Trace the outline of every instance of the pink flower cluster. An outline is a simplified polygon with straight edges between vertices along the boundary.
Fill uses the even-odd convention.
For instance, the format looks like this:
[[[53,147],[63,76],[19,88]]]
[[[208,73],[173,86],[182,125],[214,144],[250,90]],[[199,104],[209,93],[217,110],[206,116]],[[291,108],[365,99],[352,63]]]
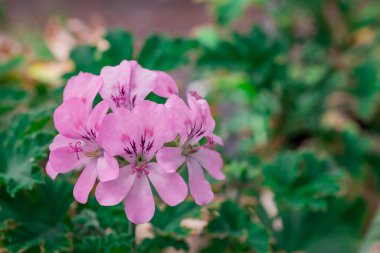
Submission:
[[[81,203],[86,203],[89,195],[97,182],[95,193],[96,199],[101,205],[108,206],[116,205],[123,201],[127,218],[132,222],[137,224],[149,222],[154,215],[155,205],[150,183],[152,184],[162,200],[169,205],[174,206],[184,201],[188,193],[187,184],[177,171],[185,162],[188,169],[188,177],[190,192],[198,206],[211,202],[214,196],[210,185],[205,176],[205,169],[211,177],[221,180],[225,177],[221,170],[223,162],[219,153],[213,149],[216,144],[223,145],[222,140],[213,133],[215,126],[208,103],[195,92],[190,92],[187,96],[188,106],[178,95],[178,89],[173,79],[166,73],[142,68],[136,61],[123,61],[117,66],[105,66],[99,76],[87,73],[81,73],[69,80],[63,94],[63,102],[54,112],[54,124],[59,133],[50,146],[50,154],[46,169],[50,177],[55,178],[58,174],[83,169],[75,185],[73,193],[76,200]],[[166,104],[158,104],[144,99],[152,92],[167,99]],[[103,100],[93,108],[94,100],[98,92]],[[119,169],[119,164],[125,165]]]

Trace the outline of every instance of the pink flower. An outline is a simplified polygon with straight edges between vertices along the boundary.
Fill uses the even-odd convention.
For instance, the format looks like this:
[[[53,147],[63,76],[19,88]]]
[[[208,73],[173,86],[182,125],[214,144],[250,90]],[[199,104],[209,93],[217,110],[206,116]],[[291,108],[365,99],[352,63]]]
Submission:
[[[78,77],[72,78],[64,92],[64,102],[56,110],[54,114],[54,124],[59,133],[50,146],[50,154],[46,169],[48,174],[54,179],[58,173],[66,173],[80,167],[85,166],[74,187],[74,196],[78,202],[83,203],[87,202],[88,196],[95,183],[97,177],[102,181],[111,180],[117,178],[119,171],[117,160],[104,151],[100,142],[100,126],[109,108],[108,101],[102,101],[92,110],[89,105],[92,105],[94,98],[102,83],[100,78],[90,74],[85,74],[81,73]]]
[[[188,108],[183,100],[176,96],[171,96],[166,103],[166,106],[171,109],[174,115],[176,124],[176,128],[180,136],[180,147],[162,147],[157,153],[156,158],[159,166],[166,169],[169,174],[176,171],[182,164],[186,162],[188,168],[189,178],[190,192],[195,201],[198,205],[205,205],[212,201],[214,195],[212,191],[210,183],[206,180],[203,168],[214,178],[220,180],[224,180],[225,176],[222,172],[223,161],[219,153],[213,150],[215,144],[223,145],[222,140],[217,136],[213,134],[215,123],[211,115],[209,106],[206,100],[202,99],[196,92],[190,92],[187,97],[189,106]],[[199,146],[199,141],[205,137],[208,143]]]
[[[128,61],[124,60],[118,66],[107,66],[102,69],[100,74],[104,81],[104,84],[100,91],[100,94],[104,100],[110,101],[109,102],[113,111],[120,108],[124,108],[131,110],[140,102],[144,100],[149,93],[154,92],[161,96],[167,97],[170,95],[178,93],[178,89],[174,81],[170,76],[163,72],[150,70],[143,68],[135,61]]]
[[[176,134],[172,130],[173,124],[173,120],[168,109],[163,105],[156,104],[149,101],[143,101],[136,105],[133,111],[124,110],[120,110],[106,116],[101,128],[101,140],[104,148],[113,156],[119,155],[125,158],[130,164],[120,169],[120,174],[118,178],[114,180],[105,182],[100,182],[96,188],[95,195],[99,203],[106,206],[115,205],[124,200],[126,215],[131,222],[138,224],[150,221],[153,216],[155,209],[155,204],[149,181],[152,183],[161,199],[169,205],[173,206],[178,204],[186,198],[187,192],[187,187],[185,182],[179,174],[175,172],[167,173],[167,169],[152,161],[158,149],[162,147],[165,143],[174,139]]]

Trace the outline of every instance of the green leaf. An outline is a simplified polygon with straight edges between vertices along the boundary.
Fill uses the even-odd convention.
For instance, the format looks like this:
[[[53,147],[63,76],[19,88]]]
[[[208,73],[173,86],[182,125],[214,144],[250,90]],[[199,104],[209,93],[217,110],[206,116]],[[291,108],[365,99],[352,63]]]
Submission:
[[[122,28],[119,28],[108,31],[104,38],[109,42],[109,49],[104,52],[102,56],[103,65],[115,65],[119,64],[123,60],[132,60],[133,56],[133,36]]]
[[[155,229],[158,229],[162,233],[166,234],[170,234],[173,236],[188,235],[187,231],[182,227],[180,225],[181,221],[186,218],[191,217],[193,218],[200,215],[200,207],[192,202],[184,202],[179,205],[173,207],[167,206],[162,211],[157,209],[154,217],[151,222]]]
[[[79,243],[75,244],[75,252],[85,253],[89,252],[94,253],[120,253],[131,252],[132,238],[128,233],[122,233],[118,234],[110,233],[112,234],[107,234],[103,236],[87,236],[82,239]]]
[[[336,170],[336,166],[331,161],[318,159],[313,153],[307,152],[284,152],[277,155],[276,159],[271,163],[264,167],[263,172],[264,180],[264,184],[270,187],[274,193],[281,208],[287,207],[296,208],[308,207],[314,210],[325,210],[327,205],[326,201],[327,197],[334,196],[340,189],[340,182],[343,176],[343,172]]]
[[[64,183],[53,182],[48,178],[45,184],[39,186],[31,192],[20,192],[13,198],[8,195],[3,191],[1,191],[0,204],[0,223],[3,230],[0,232],[3,239],[3,246],[10,252],[23,252],[27,250],[30,252],[52,252],[56,250],[68,250],[70,245],[67,228],[63,221],[67,215],[72,199],[72,188]]]
[[[226,25],[233,21],[235,19],[241,16],[247,6],[253,0],[236,0],[234,1],[221,1],[221,4],[217,4],[215,7],[215,13],[217,20],[217,22],[221,25]]]
[[[247,243],[248,241],[249,246],[256,250],[259,253],[266,253],[270,252],[269,244],[269,240],[270,238],[268,233],[264,228],[257,224],[253,223],[252,222],[248,229],[248,238]]]
[[[100,56],[95,46],[86,45],[82,45],[75,48],[74,48],[70,54],[70,58],[72,59],[75,64],[75,72],[78,73],[81,71],[85,72],[89,72],[95,74],[99,74],[102,67],[103,67],[100,61]]]
[[[163,35],[151,35],[145,42],[138,56],[137,61],[145,68],[165,71],[169,71],[174,69],[188,62],[187,54],[189,50],[194,48],[198,45],[194,40],[178,38],[170,38]]]
[[[20,66],[20,65],[24,63],[24,57],[22,56],[16,56],[10,59],[6,62],[0,62],[0,77],[2,77],[7,74],[14,69]]]
[[[138,247],[138,252],[146,253],[153,252],[163,252],[164,249],[169,248],[173,248],[177,250],[184,250],[186,253],[189,249],[189,248],[187,244],[184,240],[180,239],[177,239],[173,237],[169,236],[156,235],[155,237],[151,239],[151,238],[144,239]]]
[[[5,184],[8,193],[13,197],[20,189],[30,189],[37,183],[42,183],[42,169],[39,163],[41,159],[47,156],[48,145],[52,140],[53,135],[40,131],[50,119],[50,115],[43,119],[43,114],[37,113],[33,116],[29,115],[20,115],[15,118],[10,130],[1,132],[0,135],[0,146],[1,150],[0,155],[0,185]]]
[[[207,231],[210,233],[215,234],[227,235],[235,237],[239,237],[243,235],[244,230],[250,222],[249,217],[245,211],[236,203],[232,201],[228,200],[223,202],[220,208],[219,212],[219,216],[217,216],[210,221],[207,227]]]

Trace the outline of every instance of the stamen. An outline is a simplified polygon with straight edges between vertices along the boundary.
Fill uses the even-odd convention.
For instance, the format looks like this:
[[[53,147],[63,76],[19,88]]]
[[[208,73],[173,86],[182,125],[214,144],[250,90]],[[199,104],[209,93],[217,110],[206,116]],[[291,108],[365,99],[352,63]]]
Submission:
[[[198,100],[202,99],[202,95],[201,97],[196,91],[190,91],[189,94],[195,98],[197,100]]]
[[[137,176],[139,178],[140,178],[142,174],[148,175],[149,173],[149,169],[148,171],[149,166],[148,164],[144,164],[140,165],[132,164],[131,167],[132,167],[132,171],[131,174],[138,173]]]
[[[80,143],[79,141],[75,143],[75,146],[73,143],[69,143],[69,147],[71,148],[67,149],[67,153],[69,154],[74,153],[76,153],[77,159],[80,160],[79,153],[79,152],[83,152],[83,149],[80,147],[78,146],[81,146],[81,141]]]

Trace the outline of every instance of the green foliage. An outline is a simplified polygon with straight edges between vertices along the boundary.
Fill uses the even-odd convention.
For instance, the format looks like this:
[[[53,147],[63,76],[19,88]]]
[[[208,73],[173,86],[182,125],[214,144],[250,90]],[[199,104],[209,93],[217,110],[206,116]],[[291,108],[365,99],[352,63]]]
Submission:
[[[340,180],[343,174],[335,168],[330,161],[317,159],[313,153],[308,153],[284,152],[278,154],[273,162],[267,165],[263,169],[264,185],[267,185],[273,191],[280,206],[288,206],[294,208],[303,208],[308,207],[312,210],[326,210],[327,206],[326,197],[333,196],[340,190]]]
[[[72,198],[72,187],[65,183],[52,182],[48,179],[45,185],[41,185],[32,191],[28,192],[20,192],[13,198],[2,191],[0,201],[0,225],[2,229],[0,233],[3,239],[3,246],[10,252],[35,252],[39,250],[46,252],[52,252],[56,250],[69,250],[70,246],[68,235],[69,230],[64,223]]]

